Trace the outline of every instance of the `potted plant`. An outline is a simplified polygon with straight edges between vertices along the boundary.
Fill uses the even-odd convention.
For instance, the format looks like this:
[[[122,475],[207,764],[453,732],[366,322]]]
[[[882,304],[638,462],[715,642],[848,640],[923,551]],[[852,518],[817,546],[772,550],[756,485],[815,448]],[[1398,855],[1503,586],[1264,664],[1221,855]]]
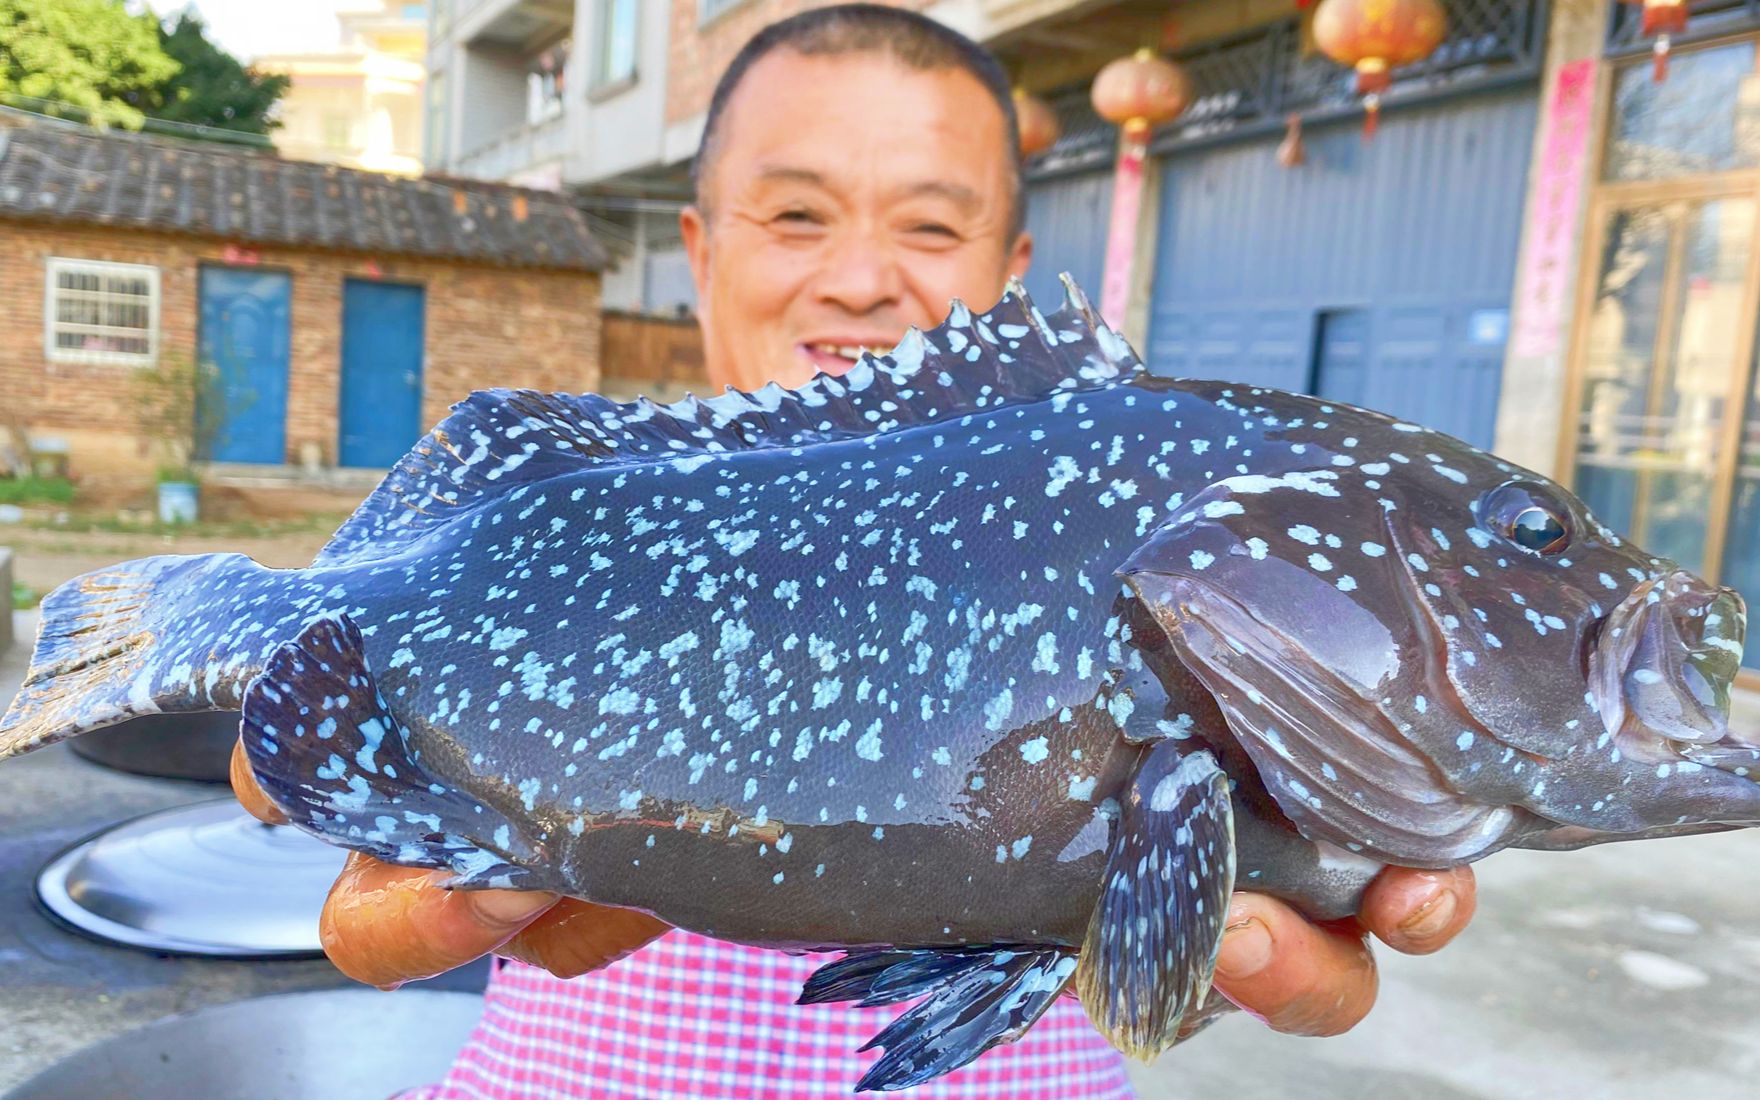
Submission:
[[[224,418],[221,411],[225,394],[217,367],[174,354],[164,354],[153,366],[141,368],[135,374],[137,423],[145,444],[161,456],[157,472],[157,508],[160,521],[169,525],[193,522],[199,518],[200,476],[198,464],[212,453],[214,441]]]

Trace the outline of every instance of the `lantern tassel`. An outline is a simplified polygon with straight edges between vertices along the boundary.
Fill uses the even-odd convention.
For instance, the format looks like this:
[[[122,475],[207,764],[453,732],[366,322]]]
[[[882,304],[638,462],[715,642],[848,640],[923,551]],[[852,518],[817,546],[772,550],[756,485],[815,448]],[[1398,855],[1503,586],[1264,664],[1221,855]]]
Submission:
[[[1302,134],[1302,116],[1298,113],[1291,113],[1288,117],[1285,137],[1277,150],[1277,158],[1280,165],[1288,170],[1304,165],[1307,159]]]
[[[1381,106],[1381,97],[1379,93],[1371,93],[1364,98],[1365,118],[1362,135],[1362,140],[1366,143],[1374,139],[1378,131]]]
[[[1653,45],[1653,82],[1658,83],[1664,82],[1668,79],[1671,48],[1671,36],[1665,33],[1659,36]]]

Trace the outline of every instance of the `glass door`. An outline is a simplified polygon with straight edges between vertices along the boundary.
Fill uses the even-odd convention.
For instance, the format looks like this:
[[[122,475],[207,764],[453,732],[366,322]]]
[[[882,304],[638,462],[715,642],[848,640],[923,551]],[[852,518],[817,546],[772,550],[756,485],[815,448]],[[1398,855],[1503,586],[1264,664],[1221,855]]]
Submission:
[[[1744,317],[1749,262],[1754,246],[1757,202],[1749,195],[1656,203],[1615,210],[1608,216],[1596,287],[1584,335],[1576,439],[1576,488],[1602,520],[1654,553],[1670,557],[1697,573],[1713,572],[1727,505],[1721,498],[1730,398],[1749,371],[1738,360],[1750,345],[1739,334],[1754,327],[1754,317]],[[1756,462],[1760,464],[1760,424],[1755,425]],[[1757,498],[1755,524],[1760,537],[1760,502]]]

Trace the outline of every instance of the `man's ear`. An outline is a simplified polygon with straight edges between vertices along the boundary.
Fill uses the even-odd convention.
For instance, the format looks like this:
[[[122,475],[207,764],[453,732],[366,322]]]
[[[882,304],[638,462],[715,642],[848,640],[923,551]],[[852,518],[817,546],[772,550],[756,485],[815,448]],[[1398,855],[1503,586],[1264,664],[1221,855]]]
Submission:
[[[695,204],[686,206],[680,211],[679,220],[681,236],[691,269],[698,302],[702,304],[707,298],[708,262],[708,226],[706,217]]]
[[[1033,255],[1034,242],[1030,232],[1023,230],[1015,239],[1011,247],[1008,262],[1008,274],[1010,278],[1023,279],[1030,266]]]

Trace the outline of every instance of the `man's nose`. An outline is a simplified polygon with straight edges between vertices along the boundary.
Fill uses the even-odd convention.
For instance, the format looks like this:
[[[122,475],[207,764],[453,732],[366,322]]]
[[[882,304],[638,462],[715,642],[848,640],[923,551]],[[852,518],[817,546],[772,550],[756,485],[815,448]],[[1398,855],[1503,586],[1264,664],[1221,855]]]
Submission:
[[[902,271],[893,250],[884,242],[869,234],[847,234],[837,240],[827,254],[816,282],[818,296],[825,302],[836,305],[853,314],[866,314],[898,303],[902,297],[904,284]]]

